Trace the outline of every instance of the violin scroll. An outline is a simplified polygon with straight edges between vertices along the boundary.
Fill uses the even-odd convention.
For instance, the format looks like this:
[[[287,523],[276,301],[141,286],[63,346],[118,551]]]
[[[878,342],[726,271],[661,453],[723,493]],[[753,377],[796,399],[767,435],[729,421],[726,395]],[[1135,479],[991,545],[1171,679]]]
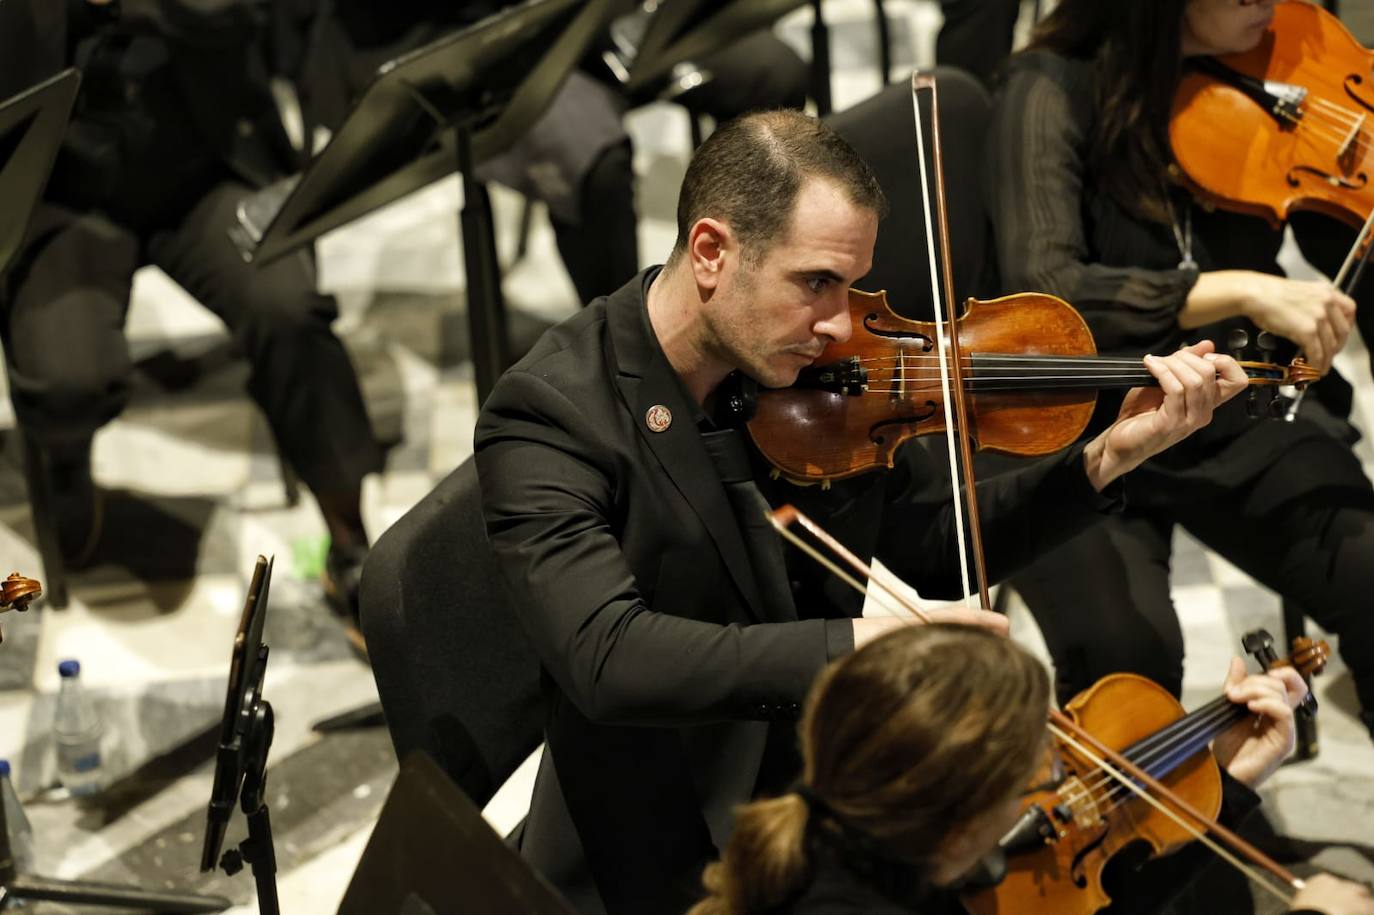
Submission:
[[[25,577],[18,572],[13,572],[4,581],[0,589],[0,612],[12,609],[22,612],[27,610],[32,601],[42,595],[42,586],[38,580]],[[0,643],[4,635],[0,632]]]

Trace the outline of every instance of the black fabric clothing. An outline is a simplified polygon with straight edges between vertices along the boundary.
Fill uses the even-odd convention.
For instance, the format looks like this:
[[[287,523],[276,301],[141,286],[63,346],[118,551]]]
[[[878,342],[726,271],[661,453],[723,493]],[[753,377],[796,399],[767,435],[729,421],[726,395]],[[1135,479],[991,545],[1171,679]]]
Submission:
[[[98,214],[79,214],[51,205],[39,206],[31,243],[7,280],[10,292],[4,325],[14,406],[21,425],[39,441],[57,447],[89,440],[98,428],[119,413],[129,398],[131,365],[123,330],[133,272],[143,263],[155,264],[224,322],[251,368],[247,390],[262,408],[283,455],[314,493],[355,491],[365,474],[380,469],[381,461],[349,357],[330,327],[338,311],[333,298],[315,292],[313,264],[303,252],[261,268],[245,263],[223,230],[247,188],[226,177],[207,191],[178,224],[143,237]]]
[[[776,548],[775,535],[762,526],[743,528],[697,424],[701,413],[664,357],[648,321],[644,294],[658,271],[650,270],[546,334],[531,352],[501,379],[479,416],[474,445],[488,533],[542,667],[548,700],[547,751],[534,794],[522,853],[585,911],[601,910],[581,874],[589,870],[608,912],[682,912],[700,891],[700,870],[729,836],[729,810],[763,786],[776,787],[795,775],[791,730],[813,676],[829,661],[851,651],[860,598],[831,582],[804,557],[787,555],[788,594],[763,596],[760,590],[777,577],[748,560]],[[939,478],[922,448],[900,450],[897,470],[819,487],[799,487],[771,478],[754,453],[755,480],[770,505],[793,502],[861,556],[875,556],[927,596],[953,596],[958,589],[950,504],[928,482]],[[1118,495],[1098,495],[1087,481],[1080,448],[978,486],[994,575],[1008,573],[1046,545],[1073,535],[1117,507]],[[664,409],[671,420],[663,431],[650,431],[650,409],[661,424]]]
[[[1341,653],[1353,672],[1364,708],[1374,707],[1374,620],[1366,609],[1374,546],[1374,492],[1348,447],[1357,436],[1339,412],[1349,401],[1349,387],[1334,374],[1313,387],[1295,423],[1249,419],[1244,395],[1219,408],[1211,425],[1142,466],[1127,481],[1130,509],[1091,538],[1080,538],[1041,560],[1015,581],[1043,630],[1054,655],[1061,695],[1072,695],[1106,673],[1129,669],[1179,690],[1183,643],[1167,588],[1172,527],[1180,523],[1208,546],[1302,607],[1340,640]],[[1224,352],[1227,331],[1241,325],[1254,337],[1258,328],[1240,318],[1185,332],[1176,320],[1199,270],[1180,268],[1180,246],[1170,226],[1148,223],[1130,215],[1101,189],[1087,161],[1094,119],[1093,63],[1037,50],[1014,57],[996,103],[989,147],[988,187],[1001,271],[1006,288],[1043,290],[1061,296],[1079,308],[1104,353],[1168,352],[1191,340],[1210,336]],[[1275,258],[1282,236],[1259,219],[1192,207],[1192,252],[1201,270],[1246,269],[1280,274]],[[1328,255],[1339,234],[1308,221],[1293,224],[1310,256]],[[1181,230],[1188,201],[1179,196],[1173,206]],[[1103,396],[1099,413],[1114,411],[1118,398]],[[1366,285],[1356,295],[1369,301]]]
[[[331,330],[337,303],[316,291],[313,263],[304,252],[262,268],[245,263],[227,235],[238,203],[254,186],[284,172],[292,163],[252,38],[257,24],[256,4],[214,0],[125,0],[120,22],[79,36],[74,22],[58,21],[64,4],[42,5],[36,31],[64,33],[87,68],[81,94],[43,203],[38,207],[26,246],[0,286],[0,303],[16,414],[27,431],[58,454],[74,454],[128,400],[130,363],[122,331],[133,274],[142,264],[154,264],[224,321],[251,367],[248,390],[264,411],[281,450],[313,492],[335,494],[356,493],[365,474],[382,467],[349,357]]]
[[[633,150],[620,121],[627,110],[655,99],[652,93],[633,98],[611,78],[594,53],[572,73],[539,120],[514,147],[477,167],[479,178],[500,183],[547,205],[559,252],[582,303],[613,292],[639,269]],[[428,0],[408,0],[382,8],[362,0],[325,0],[312,31],[311,47],[303,72],[302,98],[309,115],[333,130],[342,122],[351,102],[385,61],[513,5],[514,0],[449,5]],[[755,109],[803,106],[809,79],[808,66],[769,30],[758,30],[694,62],[709,79],[674,98],[694,116],[707,115],[721,122]]]

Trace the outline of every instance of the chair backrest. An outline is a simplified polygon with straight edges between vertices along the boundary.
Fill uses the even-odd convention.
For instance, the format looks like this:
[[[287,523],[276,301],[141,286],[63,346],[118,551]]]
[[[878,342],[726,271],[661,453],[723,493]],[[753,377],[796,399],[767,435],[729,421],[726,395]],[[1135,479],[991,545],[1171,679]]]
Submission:
[[[361,621],[388,728],[399,759],[416,749],[426,751],[480,808],[502,783],[540,743],[544,718],[538,661],[512,613],[507,591],[485,535],[475,465],[469,458],[382,535],[370,553],[363,570],[360,599]]]
[[[855,286],[866,291],[887,290],[889,303],[898,314],[918,320],[931,320],[930,283],[910,80],[901,80],[856,106],[827,118],[827,122],[851,144],[873,168],[892,208],[880,226],[871,272]],[[976,78],[956,68],[936,67],[944,175],[948,203],[954,291],[958,304],[970,296],[983,297],[998,294],[990,226],[983,197],[982,178],[991,105],[989,95]],[[923,124],[928,149],[932,139],[929,122]]]

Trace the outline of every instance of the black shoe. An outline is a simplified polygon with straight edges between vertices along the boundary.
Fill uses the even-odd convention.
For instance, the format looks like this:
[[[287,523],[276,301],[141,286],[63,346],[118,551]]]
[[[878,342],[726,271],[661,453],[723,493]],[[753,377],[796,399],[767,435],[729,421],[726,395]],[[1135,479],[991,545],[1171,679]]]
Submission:
[[[331,545],[326,557],[322,577],[325,596],[335,614],[342,619],[350,644],[362,660],[367,661],[367,649],[360,625],[359,596],[362,567],[367,555],[367,548],[350,548]]]

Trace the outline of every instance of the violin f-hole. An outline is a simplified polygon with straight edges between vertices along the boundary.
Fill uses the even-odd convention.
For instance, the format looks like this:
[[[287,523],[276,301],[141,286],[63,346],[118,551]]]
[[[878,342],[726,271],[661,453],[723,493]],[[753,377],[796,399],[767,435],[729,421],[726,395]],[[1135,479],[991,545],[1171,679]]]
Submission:
[[[884,327],[881,323],[882,316],[876,313],[870,313],[864,316],[863,323],[865,330],[876,336],[894,339],[907,339],[920,344],[922,352],[929,353],[934,346],[934,341],[924,334],[914,333],[908,327]]]
[[[894,426],[917,425],[930,419],[940,411],[934,401],[927,400],[923,406],[925,411],[921,414],[895,418],[878,422],[870,426],[869,435],[870,441],[875,445],[881,446],[886,444],[887,439],[881,430]]]

